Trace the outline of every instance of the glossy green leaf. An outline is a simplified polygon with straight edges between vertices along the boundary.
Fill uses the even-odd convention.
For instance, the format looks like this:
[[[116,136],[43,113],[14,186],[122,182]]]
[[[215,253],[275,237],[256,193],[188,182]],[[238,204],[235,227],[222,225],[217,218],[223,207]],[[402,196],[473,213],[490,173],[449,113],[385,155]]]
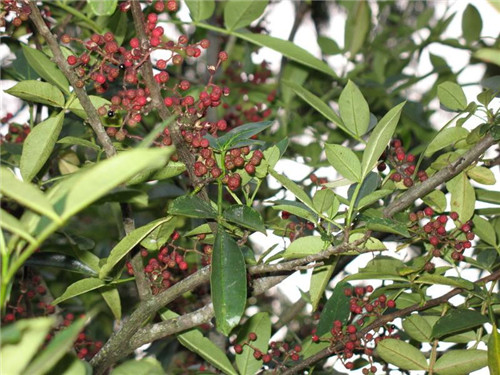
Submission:
[[[267,0],[262,1],[246,0],[229,0],[224,8],[224,22],[227,29],[234,30],[250,25],[252,21],[261,16],[268,4]]]
[[[428,194],[424,197],[422,198],[423,202],[432,208],[437,212],[440,213],[445,211],[446,209],[447,204],[446,195],[440,190],[433,190]]]
[[[381,189],[372,192],[360,198],[357,204],[357,209],[359,210],[372,204],[379,201],[379,200],[384,198],[394,192],[392,191],[394,190],[385,189]]]
[[[425,157],[430,157],[436,152],[454,144],[461,140],[466,139],[470,132],[466,129],[461,127],[450,127],[452,128],[447,128],[440,131],[437,134],[430,142],[427,147],[424,154]]]
[[[340,114],[344,124],[353,133],[359,136],[365,134],[368,128],[370,120],[370,114],[368,104],[366,100],[356,84],[349,80],[346,86],[342,91],[338,101]]]
[[[64,293],[53,301],[52,304],[55,305],[59,304],[59,303],[69,299],[96,289],[101,288],[106,285],[105,282],[100,279],[96,278],[86,278],[77,281],[74,283],[68,286]]]
[[[358,273],[374,273],[378,272],[383,273],[395,275],[399,275],[398,269],[405,266],[405,263],[398,259],[389,256],[379,255],[372,259],[367,263],[365,267],[359,269]],[[351,235],[349,239],[353,238]]]
[[[97,151],[98,151],[102,150],[100,146],[85,139],[80,138],[76,137],[68,136],[57,141],[57,143],[62,144],[78,145],[81,146],[93,149]]]
[[[284,80],[283,79],[282,83],[291,89],[301,98],[312,107],[320,113],[328,120],[333,123],[348,134],[353,134],[344,124],[342,120],[326,102],[301,86],[292,81]]]
[[[101,295],[110,309],[114,316],[115,320],[119,321],[121,320],[122,312],[121,302],[118,290],[116,287],[111,287],[105,289],[101,291]]]
[[[323,240],[320,236],[304,236],[306,237],[301,237],[295,240],[288,246],[283,255],[284,258],[298,258],[303,257],[309,255],[316,254],[327,248],[329,244],[328,242]]]
[[[130,360],[123,363],[119,365],[112,370],[111,375],[165,375],[165,371],[164,371],[160,362],[152,357],[147,357],[139,360]]]
[[[1,176],[2,182],[0,185],[0,193],[14,200],[24,206],[38,213],[46,216],[56,221],[60,220],[53,207],[45,195],[36,187],[30,183],[18,180],[9,169],[2,167],[1,170]]]
[[[493,246],[497,245],[496,235],[495,230],[491,222],[485,219],[478,215],[474,215],[473,220],[472,218],[474,232],[481,240]]]
[[[27,374],[24,370],[33,357],[37,354],[40,347],[44,342],[47,334],[50,330],[55,321],[51,318],[45,317],[40,318],[26,319],[20,320],[14,323],[17,329],[21,334],[19,341],[12,343],[3,344],[0,350],[0,356],[2,360],[0,364],[0,373],[8,375],[23,375]]]
[[[271,121],[264,121],[262,122],[256,122],[244,124],[237,127],[226,133],[222,136],[215,139],[217,146],[216,148],[222,150],[227,150],[236,146],[239,142],[247,140],[271,126],[273,122]]]
[[[496,180],[495,176],[492,171],[488,168],[481,166],[475,166],[466,172],[468,177],[481,184],[490,185],[494,185],[496,184]]]
[[[367,145],[363,153],[362,162],[362,179],[373,169],[381,155],[387,146],[394,133],[400,118],[403,107],[406,102],[402,102],[393,108],[380,120],[373,130],[367,143]]]
[[[241,328],[238,333],[236,343],[241,344],[246,341],[248,341],[248,336],[250,332],[256,333],[257,339],[251,343],[252,345],[263,353],[266,353],[268,349],[268,345],[271,335],[271,321],[268,313],[264,312],[259,312],[251,317]],[[245,344],[242,353],[236,356],[236,365],[240,374],[257,374],[263,363],[262,359],[258,360],[254,358],[254,350]]]
[[[385,361],[401,369],[408,370],[427,370],[428,366],[427,360],[420,350],[409,344],[401,340],[391,339],[384,339],[378,343],[376,350],[377,354]]]
[[[341,49],[338,45],[336,41],[330,38],[323,36],[319,36],[317,40],[317,42],[320,48],[322,53],[326,55],[335,55],[341,53]]]
[[[453,111],[462,111],[466,109],[467,105],[467,100],[464,93],[462,88],[457,84],[453,82],[447,81],[449,82],[444,82],[438,85],[437,94],[441,104],[449,109]]]
[[[340,320],[344,324],[346,324],[350,315],[350,298],[343,293],[346,288],[351,288],[351,284],[344,282],[339,282],[335,287],[332,294],[328,299],[321,314],[319,323],[318,324],[316,333],[319,337],[330,331],[333,326],[333,322],[336,320]]]
[[[488,355],[486,350],[467,349],[469,350],[450,350],[444,353],[436,362],[433,368],[435,373],[439,375],[465,375],[487,366],[488,362]]]
[[[65,220],[92,203],[99,199],[114,188],[125,182],[130,178],[145,168],[158,167],[164,165],[174,151],[174,147],[165,147],[160,149],[138,149],[124,152],[91,167],[81,172],[71,180],[72,184],[68,192],[64,202],[64,211],[62,216]]]
[[[194,328],[177,335],[176,336],[181,345],[182,345],[191,351],[195,353],[215,367],[221,370],[225,374],[232,375],[236,375],[238,374],[232,365],[225,353],[219,347],[206,337],[202,333],[199,329]],[[178,317],[179,315],[172,311],[168,310],[161,313],[162,320],[166,320]]]
[[[292,42],[263,34],[243,33],[239,33],[233,32],[232,34],[241,39],[245,40],[262,47],[268,47],[280,53],[284,56],[294,61],[324,73],[332,77],[337,77],[336,73],[325,63],[315,57],[310,53]]]
[[[435,324],[432,331],[432,337],[437,338],[453,333],[472,328],[479,326],[490,321],[488,318],[479,312],[474,310],[458,309],[454,309],[449,312],[438,320]]]
[[[25,141],[23,147],[20,164],[21,174],[25,181],[31,181],[37,174],[49,158],[53,150],[62,128],[65,113],[61,112],[57,116],[49,118],[40,123],[30,132]]]
[[[317,218],[316,214],[309,208],[301,202],[295,201],[280,200],[271,202],[275,204],[272,208],[279,211],[286,211],[293,215],[294,215],[312,222],[316,222]]]
[[[481,60],[485,62],[494,64],[500,66],[500,49],[496,48],[481,48],[477,50],[471,55],[475,58]]]
[[[462,288],[471,290],[474,289],[474,283],[471,282],[465,279],[458,278],[449,276],[445,276],[434,274],[424,274],[419,277],[414,283],[419,283],[433,285],[438,284],[443,285],[447,285],[449,286]]]
[[[306,192],[298,185],[287,177],[278,173],[273,169],[269,169],[269,173],[288,190],[292,193],[309,208],[314,209],[314,206],[312,200]]]
[[[343,281],[358,280],[387,280],[400,281],[404,282],[408,280],[403,277],[395,275],[389,269],[384,272],[366,272],[354,274],[348,276],[343,279]]]
[[[358,51],[362,48],[371,27],[371,12],[367,0],[361,0],[350,4],[348,17],[345,26],[345,39],[344,43],[345,49],[350,52],[351,57],[354,57]]]
[[[35,253],[26,261],[26,265],[30,266],[59,268],[65,271],[77,273],[87,276],[97,276],[99,268],[95,261],[100,259],[88,251],[80,251],[77,253],[83,254],[78,259],[74,257],[62,254],[46,252]]]
[[[317,212],[321,214],[325,212],[329,212],[331,208],[335,205],[337,199],[335,194],[332,190],[328,189],[320,189],[322,190],[317,190],[313,197],[313,204]]]
[[[93,13],[97,16],[108,16],[112,15],[115,11],[117,6],[118,0],[88,0],[88,3]]]
[[[126,254],[136,246],[149,234],[157,227],[172,220],[172,215],[152,221],[148,224],[141,227],[137,228],[119,241],[111,251],[106,261],[102,266],[99,273],[99,278],[105,278],[113,268],[117,264],[126,256]]]
[[[194,21],[199,21],[204,20],[212,16],[215,9],[215,2],[212,0],[186,0],[186,4],[189,9],[191,17]]]
[[[475,202],[476,202],[474,189],[471,184],[465,173],[463,172],[446,182],[446,186],[451,195],[451,211],[456,211],[459,215],[459,221],[465,222],[471,218],[475,209]]]
[[[407,228],[406,224],[395,220],[383,217],[383,214],[378,210],[372,209],[368,209],[360,215],[360,220],[365,221],[366,225],[368,229],[390,233],[398,234],[408,238],[410,235]]]
[[[27,101],[44,104],[55,107],[63,107],[65,102],[64,95],[57,87],[50,83],[46,82],[31,80],[27,80],[25,81],[21,81],[11,88],[5,91],[6,93]]]
[[[462,34],[469,45],[475,42],[479,42],[479,40],[482,28],[482,21],[480,13],[474,5],[468,4],[462,16]]]
[[[178,223],[177,218],[170,216],[171,220],[164,222],[151,231],[141,242],[140,245],[151,251],[157,251],[161,249],[167,242],[174,231]]]
[[[173,215],[177,215],[198,218],[203,218],[207,219],[216,217],[217,213],[213,207],[208,203],[204,201],[200,198],[196,196],[181,196],[172,201],[168,210],[169,214]]]
[[[361,244],[357,245],[357,248],[361,249],[376,250],[387,250],[386,246],[378,239],[374,237],[369,237]],[[359,240],[364,240],[365,238],[365,233],[357,232],[359,233],[352,233],[349,237],[349,243],[352,243]]]
[[[76,340],[79,333],[81,332],[85,325],[85,318],[79,318],[69,326],[58,332],[54,336],[40,354],[33,360],[25,371],[25,374],[36,375],[41,375],[45,374],[69,351],[73,349],[73,345]]]
[[[225,335],[229,335],[232,329],[238,324],[246,306],[247,290],[246,268],[244,258],[240,248],[236,242],[230,235],[226,233],[223,227],[219,225],[213,248],[211,277],[210,281],[211,289],[211,295],[215,313],[216,323],[216,329]]]
[[[313,310],[314,312],[317,308],[319,303],[322,299],[324,292],[330,281],[334,270],[339,258],[340,257],[330,257],[329,259],[325,260],[323,265],[314,268],[311,277],[310,283],[309,294]]]
[[[358,157],[356,155],[352,150],[346,147],[340,145],[332,144],[325,144],[325,150],[328,161],[339,174],[353,182],[361,182],[361,164]]]
[[[493,324],[493,329],[491,334],[488,340],[488,367],[491,375],[500,375],[500,335],[496,326]]]
[[[81,104],[78,99],[76,99],[71,102],[67,108],[69,110],[78,116],[83,119],[87,119],[88,116],[86,112],[83,108]],[[100,107],[103,106],[108,106],[111,104],[110,101],[100,96],[90,95],[89,94],[89,98],[92,104],[96,110]]]
[[[66,94],[70,94],[68,80],[54,62],[51,61],[47,55],[37,49],[31,48],[25,45],[22,45],[22,49],[23,53],[31,68],[32,68],[43,78],[48,82],[54,84]]]
[[[369,172],[367,176],[363,180],[359,189],[358,194],[354,202],[354,206],[357,207],[361,199],[375,192],[381,183],[381,179],[379,174],[374,172]],[[348,198],[349,202],[352,201],[354,193],[357,188],[359,183],[355,183],[348,187]]]
[[[419,314],[413,314],[405,319],[402,323],[403,328],[405,332],[412,338],[420,342],[430,342],[432,339],[432,326],[436,320],[440,318],[436,317],[430,317],[435,318],[434,322],[430,321],[427,316],[423,316]]]
[[[30,235],[27,230],[21,222],[5,210],[0,209],[0,216],[2,220],[0,222],[0,226],[10,232],[19,236],[25,240],[31,243],[36,242],[35,238]]]
[[[491,203],[500,204],[500,191],[493,191],[476,188],[475,191],[477,200],[478,200]]]
[[[252,230],[260,232],[264,234],[266,233],[266,229],[263,222],[262,218],[259,212],[252,208],[244,205],[232,205],[223,212],[223,216],[226,220]]]

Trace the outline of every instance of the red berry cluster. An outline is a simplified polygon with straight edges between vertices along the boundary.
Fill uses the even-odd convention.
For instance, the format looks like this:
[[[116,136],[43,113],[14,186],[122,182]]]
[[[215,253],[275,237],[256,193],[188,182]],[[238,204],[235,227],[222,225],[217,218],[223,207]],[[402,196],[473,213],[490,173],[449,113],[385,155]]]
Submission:
[[[0,145],[4,143],[23,143],[26,138],[31,130],[28,124],[21,125],[16,123],[10,123],[8,127],[8,133],[4,135],[0,134]],[[0,121],[3,124],[7,124],[13,117],[13,113],[7,113]]]
[[[287,224],[285,230],[285,234],[292,242],[296,239],[303,236],[306,231],[311,231],[315,229],[315,224],[311,222],[307,221],[303,221],[297,217],[298,222],[291,221]],[[282,211],[281,216],[283,220],[289,220],[292,215],[287,211]]]
[[[390,175],[390,179],[396,183],[403,181],[404,186],[408,188],[414,185],[414,175],[416,167],[415,163],[417,158],[413,154],[405,153],[405,151],[400,140],[396,139],[391,142],[389,149],[382,154],[378,167],[379,172],[383,171],[387,168],[386,162],[392,166],[394,170]],[[416,176],[420,182],[424,181],[429,177],[425,171],[418,171]]]
[[[156,0],[153,2],[153,6],[155,11],[160,13],[165,11],[166,10],[170,12],[176,12],[178,9],[178,1],[176,0],[170,0],[164,1],[160,0]],[[132,0],[127,0],[120,3],[119,6],[120,11],[125,12],[129,10],[131,6],[130,1]]]
[[[226,184],[230,190],[236,190],[241,184],[241,177],[239,173],[235,172],[238,169],[244,168],[249,175],[254,175],[256,166],[260,165],[263,155],[262,150],[255,150],[251,153],[249,146],[243,146],[245,147],[231,149],[224,157],[224,166],[227,173],[226,173],[222,179],[222,183]]]
[[[2,9],[0,21],[0,27],[9,27],[6,20],[10,13],[14,13],[14,17],[10,23],[16,28],[22,25],[22,23],[28,20],[31,13],[31,10],[27,4],[21,4],[17,1],[13,0],[2,0]]]
[[[435,215],[434,211],[431,207],[427,207],[422,210],[410,213],[409,218],[412,223],[411,229],[417,233],[423,240],[427,241],[433,246],[429,254],[429,259],[424,268],[429,272],[434,270],[434,265],[429,261],[433,257],[439,258],[451,252],[451,259],[457,262],[464,261],[463,251],[472,247],[471,241],[476,237],[472,229],[473,224],[471,220],[464,223],[460,222],[458,213],[452,212],[448,215],[443,214]],[[446,225],[449,219],[455,222],[456,228],[452,230],[447,230]]]
[[[246,340],[240,344],[235,344],[233,348],[236,354],[240,354],[243,352],[244,346],[248,346],[253,352],[254,359],[261,360],[266,364],[273,362],[279,368],[285,367],[285,364],[291,361],[299,361],[302,348],[299,344],[292,347],[287,342],[279,342],[271,341],[269,344],[269,348],[267,352],[263,352],[252,344],[253,341],[257,340],[257,334],[254,332],[250,332]]]
[[[335,352],[346,368],[352,370],[355,365],[353,361],[348,361],[357,353],[363,353],[367,358],[370,363],[370,367],[363,369],[363,374],[374,373],[378,370],[373,364],[373,352],[377,343],[387,337],[398,338],[393,334],[394,328],[391,326],[385,327],[381,333],[367,333],[359,337],[358,330],[364,325],[367,318],[381,316],[387,308],[396,308],[395,300],[389,299],[383,294],[371,300],[368,294],[373,292],[374,288],[370,285],[366,287],[345,288],[344,293],[346,297],[350,297],[350,307],[351,315],[348,323],[344,324],[339,320],[333,321],[333,327],[330,331],[332,337],[326,338],[321,338],[315,334],[311,337],[313,342],[326,341],[330,342],[331,348],[336,348],[339,343],[342,343],[343,349]]]

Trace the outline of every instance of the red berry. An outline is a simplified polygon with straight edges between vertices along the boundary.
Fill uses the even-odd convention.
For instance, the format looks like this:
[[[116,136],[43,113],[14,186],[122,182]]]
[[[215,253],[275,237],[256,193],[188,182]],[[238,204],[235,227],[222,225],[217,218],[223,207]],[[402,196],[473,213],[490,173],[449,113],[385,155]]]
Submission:
[[[396,304],[394,300],[388,300],[387,303],[387,307],[392,308],[393,308],[397,305]]]
[[[261,359],[262,355],[262,352],[259,350],[255,350],[253,354],[254,358],[258,360]]]
[[[255,341],[257,338],[257,336],[255,332],[250,332],[248,336],[248,339],[251,341]]]
[[[351,334],[356,333],[357,329],[354,325],[349,325],[347,328],[347,332]]]
[[[223,51],[221,51],[220,53],[219,51],[218,57],[220,61],[226,61],[228,59],[228,55],[227,52]]]
[[[68,56],[67,60],[68,64],[72,66],[76,64],[78,60],[75,55],[72,55]]]
[[[269,363],[272,359],[271,355],[267,354],[265,354],[262,358],[263,362],[265,363]]]
[[[434,213],[433,209],[430,207],[426,207],[424,210],[424,214],[427,216],[432,216]]]
[[[459,216],[457,212],[451,212],[449,216],[451,219],[455,221],[456,219],[457,221]]]
[[[234,347],[234,349],[237,354],[241,354],[243,350],[243,349],[242,345],[238,344],[237,343]]]

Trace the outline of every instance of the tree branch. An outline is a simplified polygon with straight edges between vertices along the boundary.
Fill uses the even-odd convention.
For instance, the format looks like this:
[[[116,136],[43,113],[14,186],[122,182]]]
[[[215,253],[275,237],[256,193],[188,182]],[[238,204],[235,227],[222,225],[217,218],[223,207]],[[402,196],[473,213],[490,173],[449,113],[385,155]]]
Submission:
[[[416,199],[423,197],[432,191],[438,186],[454,177],[464,170],[474,162],[490,147],[496,143],[491,134],[488,134],[473,147],[458,159],[448,165],[426,180],[419,184],[415,185],[409,189],[384,209],[384,216],[389,217],[405,209],[414,203]]]
[[[418,303],[390,314],[384,315],[379,318],[363,329],[356,333],[357,338],[360,339],[371,331],[391,322],[395,319],[407,316],[414,312],[426,310],[446,302],[453,297],[463,292],[467,292],[462,288],[456,288],[438,298],[431,299],[422,305]],[[283,372],[282,375],[290,375],[295,374],[318,362],[319,361],[337,353],[343,349],[347,341],[342,341],[319,352],[303,361],[297,365]],[[476,283],[485,283],[500,279],[500,270],[499,270],[487,276],[476,281]]]

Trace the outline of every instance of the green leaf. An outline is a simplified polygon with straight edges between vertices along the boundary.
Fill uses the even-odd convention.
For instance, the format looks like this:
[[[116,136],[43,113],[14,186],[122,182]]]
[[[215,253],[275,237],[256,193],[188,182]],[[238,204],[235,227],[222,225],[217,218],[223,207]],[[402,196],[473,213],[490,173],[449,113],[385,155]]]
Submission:
[[[195,328],[182,333],[176,336],[180,343],[185,347],[198,355],[211,364],[225,373],[231,375],[237,375],[237,373],[226,355],[217,345],[203,335],[199,330]],[[162,320],[172,319],[180,316],[172,311],[168,310],[161,313]]]
[[[30,235],[27,230],[22,223],[9,213],[1,208],[0,211],[0,216],[2,219],[0,222],[0,226],[14,234],[19,236],[27,241],[31,243],[35,243],[36,242],[35,238]]]
[[[357,204],[357,209],[359,210],[372,204],[379,201],[379,200],[384,198],[394,192],[392,191],[394,190],[384,189],[380,189],[382,190],[377,190],[364,196],[360,198],[358,203]]]
[[[197,218],[203,218],[207,219],[212,218],[216,218],[217,213],[213,207],[208,203],[195,196],[181,196],[172,201],[168,210],[168,213],[172,215],[177,215],[190,217]]]
[[[30,361],[38,352],[40,346],[44,343],[46,336],[54,322],[53,318],[41,317],[43,318],[23,319],[15,322],[16,330],[21,333],[20,340],[13,343],[2,344],[0,351],[0,356],[2,359],[0,366],[1,373],[11,375],[23,375],[27,373],[24,370]]]
[[[68,80],[54,62],[53,62],[42,52],[36,49],[29,47],[25,45],[22,45],[22,50],[25,57],[31,67],[43,78],[48,82],[52,83],[58,87],[66,94],[70,95]]]
[[[59,217],[55,212],[53,207],[45,195],[35,186],[27,182],[20,181],[13,175],[11,171],[3,167],[1,169],[1,176],[2,182],[0,185],[0,192],[4,195],[16,201],[22,205],[38,213],[46,216],[56,221],[60,221]]]
[[[449,312],[438,320],[435,324],[432,331],[432,337],[437,338],[453,333],[476,327],[485,323],[490,322],[488,318],[479,312],[474,310],[458,309],[454,309]]]
[[[420,342],[430,342],[432,339],[432,326],[436,320],[440,318],[432,316],[423,316],[418,314],[414,314],[403,320],[402,324],[404,331],[412,338]],[[430,321],[429,318],[433,318],[434,321]]]
[[[215,2],[212,0],[186,0],[186,5],[188,6],[192,20],[195,21],[200,21],[211,17],[215,9]]]
[[[98,151],[102,150],[100,146],[85,139],[80,138],[71,136],[67,136],[57,141],[57,143],[62,144],[78,145],[81,146],[93,149],[97,151]]]
[[[467,171],[467,176],[479,183],[482,184],[489,185],[493,185],[497,182],[495,176],[492,171],[488,168],[480,166],[475,166]]]
[[[348,134],[353,135],[353,134],[344,124],[342,120],[326,102],[301,86],[294,82],[286,80],[282,80],[283,84],[288,87],[292,90],[301,98],[312,107],[320,113],[328,120],[333,123]]]
[[[117,6],[118,0],[88,0],[88,3],[93,13],[97,16],[108,16],[112,15],[115,11]]]
[[[451,128],[446,128],[439,131],[435,137],[431,140],[426,149],[424,155],[426,157],[430,157],[436,152],[454,144],[461,140],[466,139],[470,132],[466,129],[461,127],[453,127]]]
[[[334,55],[338,54],[342,51],[335,40],[332,39],[324,36],[319,36],[317,40],[317,42],[320,48],[322,53],[326,55]]]
[[[363,180],[359,189],[358,194],[354,203],[354,207],[358,207],[359,201],[366,196],[376,191],[380,184],[381,180],[380,175],[374,172],[369,172],[367,176],[365,176]],[[356,183],[349,186],[348,191],[348,195],[347,200],[352,201],[354,193],[360,183]]]
[[[60,361],[46,373],[43,375],[62,375],[60,374],[69,375],[92,375],[92,369],[91,365],[87,362],[78,358],[75,354],[71,353],[66,353]]]
[[[92,253],[88,251],[77,251],[83,255],[79,257],[81,259],[76,259],[72,256],[68,256],[63,254],[46,252],[35,253],[26,261],[26,265],[40,267],[49,267],[63,269],[64,271],[78,273],[87,276],[97,276],[99,268],[95,265],[93,261],[86,261],[90,258],[95,257],[96,261],[100,260]]]
[[[268,345],[271,335],[271,321],[268,313],[264,312],[259,312],[251,317],[241,328],[238,333],[236,343],[241,344],[246,341],[248,341],[248,336],[250,332],[256,333],[257,339],[251,343],[252,345],[263,353],[266,353],[268,349]],[[236,356],[236,365],[240,374],[256,374],[262,366],[263,361],[255,359],[253,355],[254,350],[247,345],[244,345],[242,353]]]
[[[496,204],[500,204],[500,191],[495,191],[487,190],[476,188],[475,190],[477,199],[484,202],[492,203]]]
[[[284,56],[294,61],[324,73],[335,78],[337,77],[336,73],[325,63],[315,57],[310,53],[292,42],[267,35],[262,34],[242,33],[233,32],[232,34],[241,39],[245,40],[262,47],[268,47],[280,53]]]
[[[359,219],[365,222],[368,229],[390,233],[398,234],[408,238],[410,237],[406,224],[395,220],[394,219],[384,218],[382,213],[380,211],[373,209],[367,209],[364,213],[360,215]]]
[[[346,147],[340,145],[332,144],[325,144],[325,150],[327,158],[329,162],[339,174],[353,182],[361,182],[361,164],[358,157],[356,155],[352,150]]]
[[[312,201],[308,194],[298,185],[287,177],[278,173],[274,169],[270,168],[269,173],[288,190],[291,192],[301,201],[308,207],[314,210],[314,206]]]
[[[464,279],[449,276],[445,276],[433,274],[425,274],[421,276],[417,280],[413,281],[418,284],[427,284],[432,285],[436,284],[462,288],[470,290],[474,290],[474,283]]]
[[[467,100],[464,93],[462,88],[457,84],[453,82],[447,81],[449,82],[444,82],[438,85],[437,94],[441,104],[449,109],[453,111],[464,111],[467,107]]]
[[[228,132],[219,138],[215,138],[216,148],[220,150],[227,150],[237,146],[239,142],[244,141],[249,139],[253,136],[261,132],[272,125],[273,121],[264,121],[260,122],[248,123],[237,127]]]
[[[255,1],[229,0],[224,8],[224,22],[227,29],[234,30],[250,25],[252,21],[261,16],[268,4],[268,1]]]
[[[428,367],[427,360],[420,350],[409,344],[401,340],[391,339],[384,339],[377,344],[376,351],[381,358],[385,361],[396,366],[397,367],[406,370],[422,370],[426,371]]]
[[[463,172],[446,182],[446,186],[451,195],[451,211],[456,211],[459,215],[459,221],[465,222],[471,218],[475,209],[475,192],[469,180],[464,172]]]
[[[77,281],[69,286],[67,288],[64,293],[53,301],[51,305],[56,305],[66,300],[88,292],[102,287],[106,285],[105,282],[97,278],[86,278]]]
[[[332,190],[328,189],[320,189],[322,190],[317,190],[313,198],[313,204],[317,213],[321,214],[327,212],[331,213],[330,210],[332,208],[336,205],[336,201],[338,201],[335,194]]]
[[[45,349],[33,360],[25,371],[26,374],[35,375],[41,375],[45,374],[69,351],[73,349],[73,345],[76,340],[79,333],[81,332],[85,325],[85,318],[79,318],[69,326],[58,332],[50,341]]]
[[[462,33],[467,43],[470,44],[475,42],[479,42],[479,40],[482,28],[482,21],[481,16],[479,12],[476,7],[471,4],[468,4],[462,16]]]
[[[224,211],[223,216],[226,220],[241,226],[248,228],[252,230],[258,231],[264,234],[266,233],[266,229],[263,222],[262,218],[259,212],[252,208],[244,205],[232,205]]]
[[[390,274],[398,276],[399,274],[398,269],[405,266],[405,263],[398,259],[392,257],[380,255],[369,261],[365,267],[359,269],[358,273],[377,273],[375,272]],[[350,236],[351,241],[352,236]]]
[[[373,168],[395,132],[396,127],[401,115],[402,109],[406,102],[403,102],[391,109],[377,124],[371,134],[366,147],[363,153],[362,164],[362,178],[364,178]]]
[[[488,340],[488,366],[491,375],[500,375],[500,356],[497,354],[500,353],[500,335],[496,326],[493,324],[493,329],[491,334]]]
[[[244,258],[241,250],[235,240],[230,237],[225,231],[223,227],[219,225],[213,248],[211,278],[211,295],[215,313],[217,331],[218,330],[225,335],[229,335],[232,329],[238,324],[246,306],[247,290],[246,268]]]
[[[346,86],[342,91],[338,103],[341,117],[346,127],[350,129],[352,133],[361,136],[367,132],[370,120],[370,114],[368,104],[363,95],[355,83],[349,80]]]
[[[106,277],[115,265],[119,263],[126,255],[131,250],[136,246],[149,234],[156,228],[162,224],[172,220],[172,215],[152,221],[148,224],[141,227],[137,228],[120,240],[120,241],[111,251],[106,261],[102,266],[99,273],[99,277],[102,279]]]
[[[432,208],[437,212],[440,213],[445,211],[447,204],[446,196],[442,191],[438,190],[434,190],[428,194],[424,197],[422,198],[423,202]]]
[[[177,217],[168,216],[172,219],[168,221],[161,224],[154,229],[142,240],[140,244],[147,249],[151,251],[157,251],[161,249],[167,242],[174,231],[178,223]]]
[[[497,245],[496,239],[496,235],[495,230],[492,224],[488,220],[484,219],[478,215],[474,215],[473,220],[472,218],[473,223],[474,233],[483,241],[493,246]]]
[[[122,314],[122,310],[120,298],[119,293],[117,287],[113,287],[100,291],[103,298],[113,314],[114,318],[120,322]]]
[[[494,64],[500,66],[500,49],[496,48],[480,48],[472,54],[473,57],[477,59],[481,60],[485,62]]]
[[[322,298],[325,290],[329,283],[335,267],[338,261],[339,257],[331,257],[324,261],[324,265],[320,266],[314,268],[311,276],[309,293],[313,311],[317,309],[318,305]]]
[[[325,241],[319,236],[304,236],[306,237],[301,237],[295,240],[288,246],[283,255],[284,258],[300,258],[309,255],[316,254],[327,248],[330,242]]]
[[[351,288],[351,284],[344,282],[339,282],[335,287],[332,294],[327,301],[321,314],[316,333],[319,337],[330,331],[333,326],[333,322],[336,320],[340,320],[344,324],[346,324],[350,315],[350,298],[343,293],[346,288]]]
[[[20,163],[21,174],[26,181],[31,181],[37,174],[49,158],[53,150],[62,128],[65,113],[61,112],[56,116],[50,118],[38,124],[28,135],[24,143]]]
[[[312,210],[302,203],[297,201],[277,200],[279,201],[270,202],[276,205],[271,207],[275,210],[286,211],[293,215],[297,216],[312,222],[317,222],[317,217]]]
[[[138,360],[130,360],[123,363],[116,367],[111,373],[111,375],[165,375],[165,372],[162,367],[161,363],[152,357],[148,357]]]
[[[371,27],[371,12],[367,1],[363,0],[361,1],[353,2],[350,7],[348,17],[345,26],[345,41],[344,43],[345,49],[349,51],[352,59],[363,45]]]
[[[45,104],[56,107],[63,107],[65,102],[63,93],[56,87],[50,83],[32,80],[28,80],[24,81],[21,81],[11,88],[4,91],[9,94],[30,102]]]
[[[143,169],[150,167],[158,167],[164,165],[174,151],[174,147],[166,147],[159,149],[138,149],[124,152],[120,154],[93,166],[75,175],[71,180],[72,183],[64,202],[64,211],[62,216],[65,220],[94,202],[116,187],[123,183]]]
[[[363,243],[357,246],[357,247],[361,249],[376,250],[387,250],[386,246],[378,239],[374,237],[368,237]],[[353,243],[356,241],[363,239],[366,235],[363,233],[359,232],[357,233],[352,233],[349,237],[349,243]]]
[[[84,120],[88,118],[88,116],[86,112],[83,108],[80,102],[76,97],[75,100],[71,101],[71,102],[67,108],[69,110]],[[104,98],[99,96],[89,95],[89,98],[93,106],[97,109],[102,106],[108,106],[111,104],[110,101]]]
[[[465,375],[487,366],[488,360],[488,356],[487,351],[472,349],[466,350],[450,350],[444,353],[435,363],[433,368],[435,373],[439,375]]]

